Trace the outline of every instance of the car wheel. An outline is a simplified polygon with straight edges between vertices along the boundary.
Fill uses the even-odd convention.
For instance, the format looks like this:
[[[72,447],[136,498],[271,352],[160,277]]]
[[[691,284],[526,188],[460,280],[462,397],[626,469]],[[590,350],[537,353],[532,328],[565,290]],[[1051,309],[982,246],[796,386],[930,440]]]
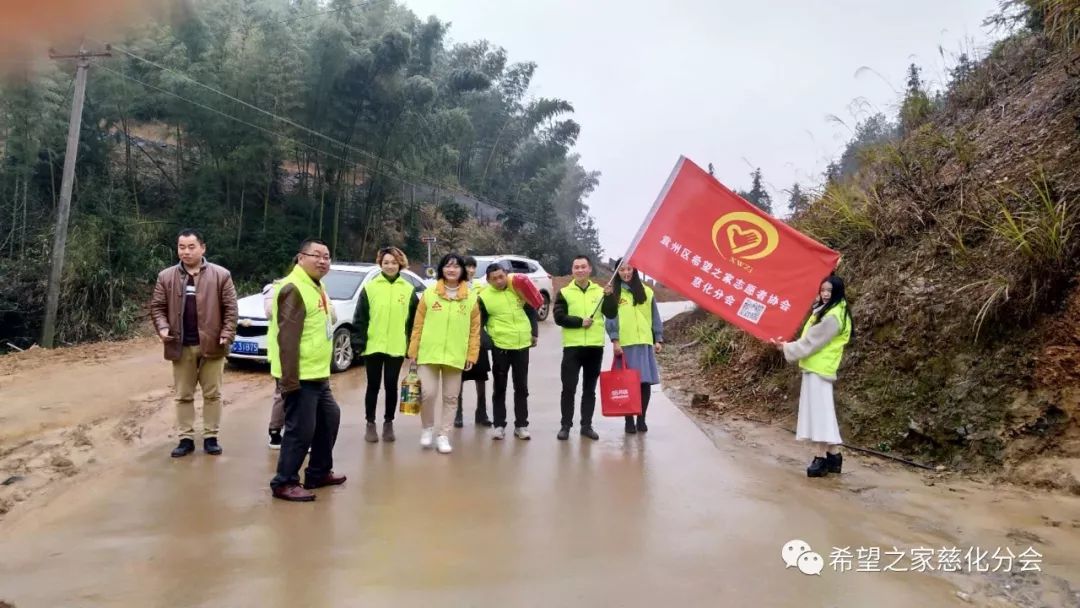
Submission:
[[[331,371],[335,373],[343,372],[349,368],[353,361],[353,355],[352,338],[351,333],[348,328],[342,327],[334,331],[333,340],[333,349]]]
[[[542,293],[543,303],[540,308],[537,312],[538,319],[541,321],[546,321],[548,317],[550,312],[551,304],[550,298],[547,293]]]

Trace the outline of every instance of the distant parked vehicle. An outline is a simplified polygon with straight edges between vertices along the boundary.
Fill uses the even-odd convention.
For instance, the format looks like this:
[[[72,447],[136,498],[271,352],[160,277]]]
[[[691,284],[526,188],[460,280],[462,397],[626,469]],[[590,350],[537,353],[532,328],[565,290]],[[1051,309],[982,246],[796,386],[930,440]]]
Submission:
[[[538,261],[524,257],[512,255],[496,255],[494,256],[475,256],[478,264],[475,278],[478,282],[486,284],[486,268],[492,264],[497,264],[506,269],[508,273],[523,274],[528,276],[542,296],[544,304],[537,310],[539,320],[544,321],[549,317],[554,294],[552,275],[545,270]]]
[[[365,285],[379,274],[380,268],[372,264],[333,264],[329,273],[324,277],[323,281],[337,317],[333,335],[333,353],[331,370],[336,373],[346,370],[360,357],[360,353],[355,353],[352,346],[353,320],[359,297]],[[238,321],[237,336],[229,355],[229,360],[245,360],[269,363],[266,345],[269,322],[265,315],[263,297],[261,293],[238,299]],[[400,275],[413,286],[418,298],[426,288],[422,279],[414,273],[403,269]]]

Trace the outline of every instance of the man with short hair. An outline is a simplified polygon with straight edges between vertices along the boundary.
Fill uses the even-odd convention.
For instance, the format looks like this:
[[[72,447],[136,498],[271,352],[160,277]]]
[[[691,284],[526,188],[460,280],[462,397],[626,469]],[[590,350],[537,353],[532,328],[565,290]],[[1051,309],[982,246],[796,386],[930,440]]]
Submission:
[[[596,441],[599,437],[591,425],[595,407],[597,382],[601,371],[605,340],[605,327],[598,316],[601,302],[604,296],[604,289],[590,279],[593,270],[590,258],[580,254],[573,261],[572,270],[574,281],[558,292],[554,306],[554,321],[562,328],[563,354],[561,369],[562,389],[561,400],[562,420],[557,439],[566,440],[573,425],[574,404],[579,374],[582,375],[581,425],[580,434]]]
[[[276,475],[270,483],[274,497],[288,501],[306,502],[315,500],[312,489],[345,483],[346,477],[333,474],[333,451],[340,423],[340,410],[331,392],[329,379],[332,354],[333,323],[331,313],[332,303],[321,281],[330,270],[331,259],[327,244],[311,238],[301,244],[293,271],[276,286],[267,344],[272,376],[277,379],[284,399],[285,425]],[[311,454],[305,474],[304,485],[300,486],[299,471],[310,448]]]
[[[285,422],[284,399],[281,393],[279,382],[275,379],[275,388],[272,398],[271,414],[268,431],[270,437],[268,445],[270,449],[277,450],[281,449],[282,441],[282,433]],[[272,318],[274,298],[277,286],[283,279],[279,278],[264,286],[262,293],[264,300],[264,307],[265,317],[268,321]],[[332,304],[330,308],[332,325],[337,326],[336,310]]]
[[[529,349],[537,345],[538,333],[537,312],[511,288],[508,274],[504,268],[496,264],[491,264],[486,268],[487,286],[479,295],[481,322],[492,342],[491,350],[494,384],[492,399],[494,418],[493,440],[504,440],[507,414],[506,407],[507,377],[512,373],[514,389],[514,435],[519,439],[530,440],[528,429],[528,381]]]
[[[200,387],[203,395],[203,426],[204,452],[217,456],[223,452],[217,438],[221,419],[221,400],[220,391],[226,355],[236,334],[237,316],[237,297],[229,270],[206,261],[206,242],[196,230],[185,229],[176,237],[179,263],[160,272],[157,278],[150,306],[151,317],[155,330],[164,346],[164,358],[172,362],[179,437],[179,445],[171,452],[174,458],[186,456],[195,450],[194,435],[195,412],[194,395],[196,386]]]

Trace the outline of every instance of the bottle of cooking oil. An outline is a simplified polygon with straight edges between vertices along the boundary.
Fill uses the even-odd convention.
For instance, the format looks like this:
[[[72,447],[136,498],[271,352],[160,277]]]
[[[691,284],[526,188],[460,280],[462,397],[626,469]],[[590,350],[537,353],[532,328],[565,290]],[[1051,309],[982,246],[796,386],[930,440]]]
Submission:
[[[417,372],[417,367],[412,365],[401,385],[400,402],[400,410],[403,414],[410,415],[416,415],[420,413],[421,409],[421,382]]]

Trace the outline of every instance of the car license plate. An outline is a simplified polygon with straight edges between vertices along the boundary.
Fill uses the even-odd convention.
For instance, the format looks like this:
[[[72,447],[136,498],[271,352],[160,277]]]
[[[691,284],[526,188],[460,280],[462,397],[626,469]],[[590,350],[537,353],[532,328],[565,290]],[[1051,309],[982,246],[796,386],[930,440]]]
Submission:
[[[231,352],[238,354],[259,355],[258,343],[254,342],[238,341],[240,342],[234,342],[231,348]]]

